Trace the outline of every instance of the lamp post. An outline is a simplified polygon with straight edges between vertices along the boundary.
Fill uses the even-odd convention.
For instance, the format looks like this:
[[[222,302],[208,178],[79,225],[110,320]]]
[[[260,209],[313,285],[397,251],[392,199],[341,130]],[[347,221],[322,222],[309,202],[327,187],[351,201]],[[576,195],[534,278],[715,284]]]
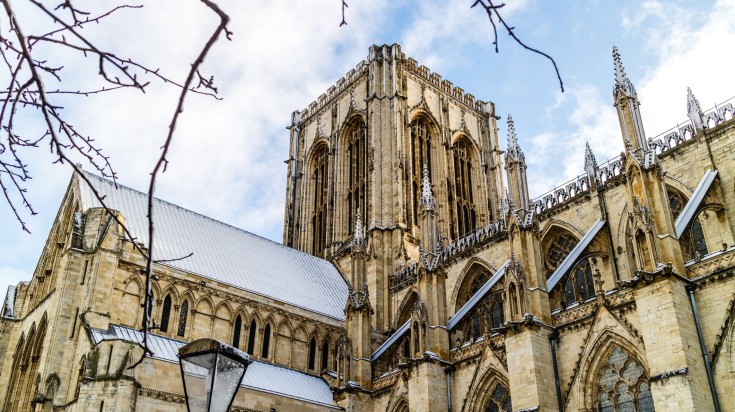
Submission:
[[[241,381],[248,366],[252,361],[248,354],[224,343],[208,338],[204,338],[192,342],[180,348],[178,354],[188,412],[224,412],[229,410]]]

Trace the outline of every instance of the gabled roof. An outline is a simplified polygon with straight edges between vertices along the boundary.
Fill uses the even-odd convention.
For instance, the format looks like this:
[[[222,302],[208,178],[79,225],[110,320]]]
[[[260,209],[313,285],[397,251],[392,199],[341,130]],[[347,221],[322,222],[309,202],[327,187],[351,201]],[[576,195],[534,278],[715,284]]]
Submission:
[[[457,312],[449,321],[446,328],[450,331],[454,329],[464,317],[472,311],[485,298],[492,288],[504,275],[510,261],[506,261],[495,274],[488,279],[485,283]]]
[[[154,259],[173,259],[192,254],[192,256],[165,264],[200,276],[228,284],[267,297],[340,320],[344,319],[344,306],[348,292],[345,280],[333,264],[326,261],[161,200],[155,198],[154,205],[155,232]],[[126,225],[138,242],[148,245],[147,214],[147,195],[119,184],[117,190],[112,182],[84,171],[109,208],[119,211],[125,219]],[[79,179],[81,203],[84,210],[101,206],[92,191],[83,180]]]
[[[680,238],[695,216],[697,210],[710,188],[716,177],[718,172],[708,169],[701,180],[687,203],[684,207],[676,220],[675,224],[676,234]]]
[[[387,340],[371,355],[371,362],[375,362],[385,351],[396,343],[402,337],[409,331],[410,320],[408,320]]]
[[[269,393],[300,400],[334,409],[341,409],[334,404],[333,396],[328,384],[323,379],[287,368],[257,361],[253,361],[247,369],[240,386],[257,391]],[[178,350],[187,343],[154,334],[149,334],[148,344],[154,354],[151,358],[169,362],[178,363]],[[142,332],[124,326],[110,325],[110,330],[90,329],[93,343],[97,344],[104,340],[120,340],[142,344]]]
[[[583,237],[571,251],[547,281],[547,291],[551,291],[557,284],[562,277],[568,272],[581,256],[581,255],[597,234],[602,228],[606,222],[598,219],[587,232]]]

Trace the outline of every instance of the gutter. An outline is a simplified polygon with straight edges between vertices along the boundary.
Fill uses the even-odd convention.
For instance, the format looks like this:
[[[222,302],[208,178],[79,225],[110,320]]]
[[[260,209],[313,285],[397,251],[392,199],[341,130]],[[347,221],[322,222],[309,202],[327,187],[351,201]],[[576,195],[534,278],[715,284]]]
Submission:
[[[551,350],[553,365],[557,403],[558,411],[563,412],[564,410],[562,401],[562,397],[558,366],[556,352],[556,342],[559,337],[558,331],[554,331],[548,336],[551,346]]]
[[[688,292],[689,298],[693,313],[701,350],[704,363],[715,410],[717,412],[721,412],[719,401],[715,385],[711,364],[704,340],[703,333],[702,334],[701,324],[695,299],[694,292],[696,285],[690,284],[685,286],[686,291]]]

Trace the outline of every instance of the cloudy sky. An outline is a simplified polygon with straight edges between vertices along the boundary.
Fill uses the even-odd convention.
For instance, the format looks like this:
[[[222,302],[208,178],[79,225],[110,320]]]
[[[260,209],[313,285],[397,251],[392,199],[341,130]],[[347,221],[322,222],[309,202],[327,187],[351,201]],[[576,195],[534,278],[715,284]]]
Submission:
[[[646,133],[653,137],[686,120],[686,88],[690,86],[706,110],[735,96],[733,45],[735,41],[735,3],[729,0],[669,1],[508,0],[502,14],[523,41],[555,57],[566,89],[562,94],[549,61],[522,49],[501,31],[498,55],[493,51],[491,26],[482,10],[469,8],[474,0],[348,0],[347,25],[342,27],[340,0],[306,1],[267,0],[238,1],[217,1],[231,17],[232,41],[219,41],[210,54],[202,71],[215,76],[222,100],[189,95],[171,150],[169,167],[156,186],[158,197],[266,237],[281,241],[288,135],[286,128],[292,111],[302,109],[366,56],[369,45],[399,43],[406,54],[482,100],[494,102],[501,120],[501,146],[505,146],[505,117],[511,113],[529,164],[529,186],[534,197],[582,173],[584,142],[589,142],[599,163],[620,153],[622,144],[612,101],[613,74],[611,48],[618,46],[628,75],[638,90]],[[68,119],[97,142],[110,157],[120,183],[144,191],[176,103],[179,90],[153,80],[145,94],[131,90],[57,100]],[[180,82],[218,20],[197,0],[156,0],[137,10],[123,10],[84,32],[98,44],[153,68]],[[46,144],[22,153],[34,178],[27,185],[29,198],[39,215],[23,215],[32,233],[23,232],[5,202],[0,202],[0,290],[31,277],[72,172],[68,167],[53,164]],[[49,61],[64,65],[63,81],[75,89],[88,90],[98,84],[95,61],[52,50],[40,50]],[[26,32],[41,30],[48,21],[17,1],[18,17]],[[31,133],[41,119],[29,112],[17,120]],[[52,78],[46,78],[47,89],[59,87]],[[0,27],[8,28],[6,15],[2,15]]]

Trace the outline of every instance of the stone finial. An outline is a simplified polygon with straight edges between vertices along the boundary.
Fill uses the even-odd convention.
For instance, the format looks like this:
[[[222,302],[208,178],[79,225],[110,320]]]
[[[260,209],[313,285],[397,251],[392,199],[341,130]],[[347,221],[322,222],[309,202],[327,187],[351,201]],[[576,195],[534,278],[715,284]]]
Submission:
[[[362,245],[364,241],[364,235],[362,230],[361,213],[359,207],[356,212],[355,228],[354,233],[353,242],[357,245]]]
[[[691,90],[691,88],[687,87],[687,109],[688,115],[691,120],[696,131],[701,131],[704,127],[704,115],[697,98],[694,95]]]
[[[507,152],[515,158],[517,158],[521,152],[518,142],[513,120],[511,115],[509,113],[507,122],[508,126],[508,137]]]
[[[585,162],[584,166],[586,170],[590,167],[595,168],[597,168],[597,162],[588,142],[586,142],[585,155]]]
[[[428,166],[424,163],[423,170],[422,186],[421,195],[421,202],[427,210],[433,210],[435,206],[435,200],[432,193],[429,175]]]
[[[628,78],[625,72],[619,52],[617,47],[613,45],[613,52],[615,79],[615,90],[621,89],[627,95],[635,95],[635,91],[631,81]]]

